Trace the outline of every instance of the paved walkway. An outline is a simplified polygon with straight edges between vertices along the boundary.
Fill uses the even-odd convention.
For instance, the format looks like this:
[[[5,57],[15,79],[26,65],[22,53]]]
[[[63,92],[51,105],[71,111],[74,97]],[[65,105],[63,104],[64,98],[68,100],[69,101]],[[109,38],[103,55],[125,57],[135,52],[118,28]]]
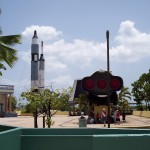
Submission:
[[[141,117],[130,115],[129,114],[126,118],[126,122],[121,122],[120,125],[111,124],[110,127],[111,128],[131,128],[135,127],[142,128],[150,128],[150,118]],[[55,122],[52,128],[78,128],[79,126],[79,116],[74,116],[60,115],[56,115],[52,117],[52,120]],[[33,128],[34,126],[34,118],[30,116],[17,116],[19,117],[4,118],[0,118],[0,124],[4,124],[5,125],[21,127],[28,128]],[[103,124],[88,124],[87,127],[90,128],[104,128]],[[38,127],[41,128],[43,127],[43,122],[42,117],[38,117]]]

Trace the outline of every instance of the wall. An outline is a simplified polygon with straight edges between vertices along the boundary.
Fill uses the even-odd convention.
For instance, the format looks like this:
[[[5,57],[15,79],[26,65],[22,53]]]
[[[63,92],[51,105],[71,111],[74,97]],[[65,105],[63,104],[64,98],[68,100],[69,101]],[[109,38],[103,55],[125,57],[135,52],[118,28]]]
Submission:
[[[78,128],[70,129],[72,128],[66,129],[62,128],[58,129],[56,128],[52,128],[50,129],[23,129],[22,134],[22,145],[21,150],[51,150],[49,149],[58,150],[63,150],[67,149],[76,150],[96,150],[101,149],[108,150],[112,149],[119,150],[132,150],[136,147],[136,150],[145,150],[149,149],[150,131],[145,129],[141,130],[129,129],[102,129],[82,128],[83,129]]]
[[[4,126],[0,125],[0,149],[3,150],[20,150],[21,148],[21,130],[20,128],[16,128],[7,126]]]
[[[150,111],[133,111],[133,115],[137,116],[146,117],[150,118]]]
[[[148,129],[112,129],[81,128],[54,128],[46,129],[48,128],[42,129],[30,129],[28,128],[24,129],[12,127],[4,126],[0,125],[0,149],[3,150],[58,150],[65,150],[69,149],[74,150],[98,150],[100,149],[109,150],[113,149],[118,150],[134,150],[132,149],[141,150],[148,150],[149,148],[150,134],[150,130]]]
[[[105,105],[101,105],[97,106],[94,106],[94,114],[96,115],[98,112],[100,116],[104,107],[106,110],[107,113],[108,111],[108,107]]]

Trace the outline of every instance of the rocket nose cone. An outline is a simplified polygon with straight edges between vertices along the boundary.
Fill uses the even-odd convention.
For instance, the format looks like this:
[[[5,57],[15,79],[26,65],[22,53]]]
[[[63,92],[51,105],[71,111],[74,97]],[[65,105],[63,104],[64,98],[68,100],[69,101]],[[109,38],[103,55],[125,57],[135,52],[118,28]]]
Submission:
[[[38,38],[37,35],[37,31],[35,29],[34,33],[33,38]]]

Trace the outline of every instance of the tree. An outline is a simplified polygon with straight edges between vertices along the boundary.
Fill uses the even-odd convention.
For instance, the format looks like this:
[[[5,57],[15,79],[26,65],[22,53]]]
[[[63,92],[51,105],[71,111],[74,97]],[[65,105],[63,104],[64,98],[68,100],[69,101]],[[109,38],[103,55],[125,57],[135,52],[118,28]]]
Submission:
[[[63,89],[59,94],[58,101],[56,101],[60,104],[55,105],[55,108],[53,108],[59,110],[64,111],[68,111],[68,103],[70,95],[72,91],[72,87],[67,88],[69,89]]]
[[[32,105],[29,103],[25,105],[25,112],[28,113],[33,113],[34,111]]]
[[[88,99],[86,94],[81,94],[80,93],[79,98],[75,98],[76,103],[79,104],[79,108],[81,112],[85,112],[85,115],[87,113],[88,109]]]
[[[128,87],[123,87],[119,93],[118,95],[119,105],[119,107],[120,105],[122,110],[127,110],[129,107],[128,101],[131,100],[131,94]]]
[[[25,101],[24,98],[20,97],[18,101],[18,102],[17,106],[18,110],[23,110],[25,107],[26,105],[27,104],[23,102]]]
[[[150,108],[150,69],[148,73],[143,73],[138,80],[131,84],[133,87],[132,91],[134,98],[135,101],[139,104],[141,104],[142,101],[145,101],[146,105],[146,109],[149,108]]]
[[[40,109],[42,107],[41,102],[40,96],[39,93],[34,92],[31,90],[32,91],[24,92],[21,94],[22,97],[27,99],[29,101],[29,105],[30,104],[32,109],[33,109],[34,123],[34,127],[37,128],[38,128],[37,120],[38,114],[38,109]]]
[[[63,89],[61,93],[59,90],[47,89],[42,90],[37,93],[32,91],[24,92],[21,95],[21,96],[26,98],[27,99],[29,103],[27,108],[31,109],[32,110],[36,113],[36,112],[45,113],[46,117],[47,117],[46,122],[49,128],[53,123],[53,121],[51,119],[52,116],[57,113],[58,110],[66,110],[68,105],[69,96],[71,92],[71,88],[67,88],[69,89]],[[55,109],[55,111],[50,111],[53,109]],[[35,117],[37,117],[36,115]]]
[[[14,111],[16,109],[17,101],[16,97],[14,95],[12,98],[12,111]]]
[[[7,36],[0,36],[0,65],[0,69],[6,70],[6,68],[4,64],[5,63],[10,67],[12,68],[17,60],[18,59],[17,56],[17,50],[16,50],[12,48],[11,47],[17,44],[20,44],[21,42],[21,35],[9,35]],[[2,34],[1,28],[0,30],[0,35]],[[1,77],[2,73],[0,70],[0,75]]]
[[[46,89],[40,93],[40,97],[41,95],[43,106],[49,111],[47,113],[50,118],[55,114],[58,110],[57,110],[52,113],[51,112],[50,110],[53,108],[55,108],[55,109],[59,107],[59,100],[58,99],[59,95],[59,91],[58,90],[56,91],[51,91],[50,89]]]
[[[138,80],[131,84],[133,86],[132,90],[132,94],[134,98],[134,100],[139,106],[141,104],[144,99],[143,91],[141,90],[142,84],[143,83],[139,80]]]
[[[41,105],[41,100],[39,96],[39,93],[38,93],[31,91],[27,91],[29,92],[24,92],[20,95],[24,98],[26,98],[31,106],[31,107],[34,111],[38,108],[39,108],[43,107]]]

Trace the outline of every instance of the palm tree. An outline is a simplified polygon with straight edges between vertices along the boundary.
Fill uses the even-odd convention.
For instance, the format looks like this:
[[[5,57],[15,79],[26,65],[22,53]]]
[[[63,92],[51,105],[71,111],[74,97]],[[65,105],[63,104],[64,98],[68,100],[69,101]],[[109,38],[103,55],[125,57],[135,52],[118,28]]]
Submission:
[[[11,69],[13,67],[18,58],[17,57],[17,50],[14,49],[9,46],[14,46],[16,44],[20,44],[21,42],[21,35],[9,35],[7,36],[0,36],[0,69],[6,70],[6,68],[4,64],[2,63],[6,63]],[[1,71],[0,70],[0,75],[2,75]]]
[[[128,109],[129,107],[128,100],[131,100],[131,94],[128,87],[123,87],[118,95],[119,105],[121,106],[122,110]]]
[[[87,113],[88,109],[88,102],[87,98],[88,100],[87,95],[83,94],[81,94],[80,93],[79,98],[75,98],[75,101],[78,105],[79,103],[79,108],[82,113],[82,111],[86,113]]]

